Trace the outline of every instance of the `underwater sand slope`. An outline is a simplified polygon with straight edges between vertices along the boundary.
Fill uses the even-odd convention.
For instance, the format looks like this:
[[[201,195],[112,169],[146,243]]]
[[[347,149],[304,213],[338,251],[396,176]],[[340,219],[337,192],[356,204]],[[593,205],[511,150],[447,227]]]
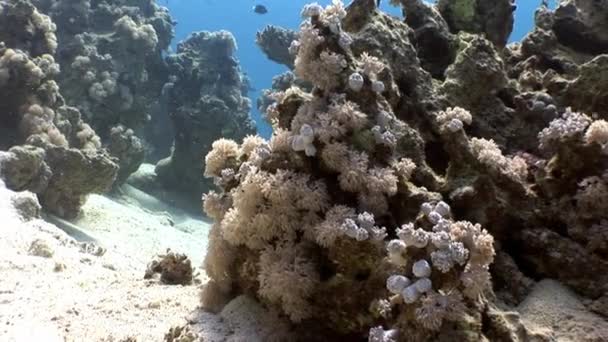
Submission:
[[[182,250],[189,253],[198,261],[202,257],[201,242],[196,236],[178,232],[171,226],[162,224],[157,216],[148,214],[134,207],[121,205],[104,197],[93,197],[85,206],[84,215],[78,222],[108,250],[98,257],[95,248],[76,241],[59,228],[40,219],[27,220],[12,206],[12,198],[17,194],[0,186],[0,216],[2,220],[0,244],[0,313],[1,322],[0,341],[119,341],[131,336],[141,341],[160,341],[171,326],[185,323],[185,318],[198,306],[198,286],[167,286],[143,280],[146,263],[153,254],[163,252],[165,247],[188,248],[188,244],[199,246],[200,253]],[[179,239],[189,242],[180,245]]]
[[[588,311],[578,296],[555,280],[546,279],[539,282],[527,298],[521,303],[517,309],[521,314],[522,320],[529,328],[540,331],[553,331],[552,337],[557,341],[608,341],[608,322],[600,316]]]
[[[187,254],[196,266],[200,265],[204,254],[209,225],[208,223],[183,216],[176,216],[169,212],[153,212],[140,207],[133,199],[131,204],[123,204],[99,195],[91,195],[82,210],[83,214],[73,221],[78,226],[87,234],[93,237],[103,245],[108,247],[112,246],[123,254],[125,260],[130,260],[130,264],[145,265],[153,257],[169,248],[174,251]]]

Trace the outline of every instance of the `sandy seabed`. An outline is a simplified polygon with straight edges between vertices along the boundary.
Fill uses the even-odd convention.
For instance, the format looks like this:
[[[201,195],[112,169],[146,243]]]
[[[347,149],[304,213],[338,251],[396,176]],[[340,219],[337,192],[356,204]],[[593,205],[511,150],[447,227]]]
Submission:
[[[200,267],[206,246],[206,240],[209,224],[170,209],[154,212],[144,208],[136,201],[120,201],[97,195],[90,196],[80,217],[72,222],[78,240],[56,226],[40,219],[25,222],[10,204],[11,191],[0,188],[0,341],[119,341],[133,336],[139,341],[162,341],[165,333],[173,326],[185,324],[187,316],[195,312],[198,305],[199,286],[163,285],[154,280],[143,280],[147,263],[156,255],[165,252],[167,248],[188,255],[192,261],[198,284],[205,279]],[[99,256],[96,246],[102,246],[106,252]],[[86,240],[95,240],[92,244]]]

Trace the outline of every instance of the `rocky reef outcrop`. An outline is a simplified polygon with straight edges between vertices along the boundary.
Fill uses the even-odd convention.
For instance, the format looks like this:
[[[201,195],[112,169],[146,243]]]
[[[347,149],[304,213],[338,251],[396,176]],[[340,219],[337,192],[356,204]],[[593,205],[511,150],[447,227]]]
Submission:
[[[104,144],[115,146],[108,149],[119,161],[122,169],[116,183],[121,184],[143,161],[141,148],[147,149],[150,156],[160,150],[166,153],[169,143],[161,138],[173,134],[166,124],[162,132],[156,131],[151,123],[162,121],[165,115],[159,102],[162,87],[168,76],[163,55],[167,50],[173,35],[173,21],[166,8],[158,6],[153,0],[124,1],[110,0],[97,1],[81,0],[63,0],[59,1],[33,0],[38,9],[50,17],[56,28],[56,61],[62,71],[55,77],[68,105],[78,108],[100,137]],[[121,129],[132,132],[129,139],[123,139],[120,147],[116,146],[116,132]]]
[[[55,61],[54,53],[57,48],[56,27],[48,16],[43,14],[28,0],[0,2],[0,22],[8,27],[1,30],[0,39],[0,123],[1,131],[0,146],[9,152],[3,152],[0,161],[0,172],[8,187],[14,190],[29,190],[37,194],[43,207],[47,210],[62,217],[75,217],[88,193],[107,191],[115,180],[118,168],[116,162],[101,146],[101,141],[95,132],[83,119],[79,110],[67,104],[56,80],[60,74],[60,67]]]
[[[552,340],[551,332],[534,332],[524,327],[515,313],[502,312],[496,304],[518,305],[539,278],[555,278],[586,298],[595,311],[604,314],[608,260],[605,252],[608,190],[608,123],[606,119],[605,52],[602,48],[605,9],[592,0],[564,1],[553,11],[541,6],[536,13],[536,28],[519,44],[505,46],[513,22],[511,1],[488,2],[482,1],[441,1],[435,6],[416,0],[399,1],[411,15],[402,21],[378,11],[374,0],[355,0],[347,9],[339,0],[324,8],[315,4],[305,6],[297,42],[292,45],[295,75],[313,86],[310,90],[295,85],[279,86],[264,106],[275,131],[270,141],[250,136],[239,142],[219,138],[206,158],[205,171],[222,189],[204,196],[204,210],[214,221],[205,266],[211,280],[201,293],[204,306],[219,311],[228,300],[244,293],[291,319],[291,330],[302,340],[341,340],[368,337],[369,341],[500,340]],[[434,56],[433,47],[447,54]]]
[[[166,8],[160,7],[152,0],[130,1],[105,0],[92,2],[88,0],[64,0],[58,1],[37,0],[33,1],[41,11],[49,15],[56,24],[58,45],[57,60],[62,70],[57,81],[70,105],[79,108],[95,129],[104,139],[109,137],[112,127],[121,124],[142,133],[143,125],[150,119],[155,101],[158,97],[166,76],[162,53],[167,50],[173,35],[173,22]]]
[[[271,60],[284,65],[293,70],[295,58],[289,51],[292,42],[298,38],[298,34],[295,31],[272,25],[269,25],[261,31],[257,32],[256,37],[256,43],[268,57]]]
[[[86,0],[20,0],[3,5],[3,19],[0,36],[6,47],[27,52],[32,61],[26,66],[39,65],[33,72],[20,72],[24,82],[30,82],[26,77],[53,80],[45,85],[46,92],[61,92],[60,104],[63,119],[44,113],[38,115],[56,123],[45,129],[50,140],[61,145],[81,147],[86,145],[95,149],[104,146],[119,168],[114,185],[121,185],[146,160],[154,163],[170,154],[170,158],[159,163],[158,174],[165,191],[186,194],[190,200],[209,188],[202,177],[201,152],[208,151],[212,141],[221,136],[231,136],[239,139],[256,130],[249,118],[248,81],[241,72],[233,54],[237,44],[228,32],[198,34],[182,44],[175,55],[164,56],[173,37],[174,22],[166,9],[152,0],[123,1],[115,0],[92,1]],[[17,143],[19,138],[9,124],[1,126],[6,132],[7,148]],[[1,83],[9,83],[8,65],[0,77]],[[80,133],[68,125],[82,125],[85,131]],[[16,125],[21,121],[16,116],[10,124]],[[61,133],[65,130],[70,130],[64,141]],[[2,96],[15,97],[13,92],[5,92]],[[15,59],[10,53],[4,60]],[[21,98],[31,95],[24,91]],[[32,107],[33,111],[38,112],[40,107]],[[191,165],[201,165],[198,170]]]
[[[516,9],[515,1],[511,0],[500,0],[496,1],[490,0],[440,0],[437,4],[437,8],[448,24],[452,32],[464,31],[481,34],[499,47],[504,47],[513,28],[514,20],[513,13]],[[405,0],[404,3],[409,1]]]
[[[262,30],[257,32],[256,37],[256,43],[269,59],[277,63],[282,64],[291,70],[275,76],[272,80],[271,88],[262,90],[260,96],[257,100],[257,108],[262,113],[266,113],[267,108],[276,102],[276,98],[272,94],[284,91],[294,85],[307,90],[312,90],[312,84],[294,74],[293,70],[295,66],[295,52],[291,45],[298,41],[298,32],[273,25],[269,25]]]
[[[255,126],[249,115],[251,104],[246,96],[248,87],[235,56],[236,42],[232,34],[226,31],[218,32],[200,32],[192,34],[189,38],[178,44],[176,53],[167,57],[169,73],[169,81],[163,88],[168,113],[175,130],[174,142],[170,156],[158,162],[156,170],[159,179],[167,189],[179,192],[191,198],[200,198],[200,194],[213,186],[202,177],[202,171],[205,167],[200,151],[210,151],[212,142],[221,137],[229,137],[237,140],[255,132]]]

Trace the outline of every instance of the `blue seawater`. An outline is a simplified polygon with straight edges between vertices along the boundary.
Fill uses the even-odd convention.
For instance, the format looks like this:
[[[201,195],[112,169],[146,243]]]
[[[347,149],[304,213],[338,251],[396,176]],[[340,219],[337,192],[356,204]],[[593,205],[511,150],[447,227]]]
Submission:
[[[160,5],[168,7],[174,19],[178,22],[173,47],[178,42],[186,38],[192,32],[205,30],[209,31],[226,30],[232,32],[237,41],[238,47],[237,56],[241,64],[242,70],[250,77],[253,89],[248,95],[253,101],[252,116],[257,124],[260,136],[268,137],[271,135],[271,128],[264,120],[256,107],[255,103],[262,89],[270,87],[273,76],[288,70],[283,66],[268,60],[255,43],[256,32],[271,24],[293,29],[297,29],[301,21],[300,10],[304,5],[314,1],[306,0],[158,0]],[[540,4],[541,0],[522,0],[517,2],[514,28],[510,41],[519,41],[531,30],[534,24],[534,11]],[[381,9],[393,15],[401,16],[401,9],[389,5],[389,0],[382,0]],[[261,4],[267,7],[268,13],[264,15],[254,13],[252,7],[257,4]],[[331,0],[315,0],[321,5],[331,4]]]

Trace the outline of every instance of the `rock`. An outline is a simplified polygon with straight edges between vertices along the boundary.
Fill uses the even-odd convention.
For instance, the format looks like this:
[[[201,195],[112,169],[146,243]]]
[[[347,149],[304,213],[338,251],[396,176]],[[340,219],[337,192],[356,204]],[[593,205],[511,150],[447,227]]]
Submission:
[[[226,31],[212,32],[196,32],[178,44],[176,53],[168,56],[167,60],[170,76],[163,93],[166,99],[171,121],[175,129],[173,148],[170,156],[158,162],[155,170],[159,180],[165,188],[177,192],[192,201],[199,201],[201,194],[212,186],[211,182],[203,178],[204,162],[202,157],[209,151],[213,142],[221,137],[240,140],[246,136],[255,133],[255,125],[249,115],[251,104],[246,95],[249,90],[234,54],[236,49],[236,43],[232,34]]]
[[[562,236],[555,232],[544,228],[528,229],[518,233],[517,240],[517,258],[525,263],[528,268],[533,268],[536,274],[546,276],[550,275],[563,283],[592,298],[600,297],[607,289],[608,279],[608,262],[596,255],[587,251],[584,247],[573,240]]]
[[[72,218],[76,216],[87,195],[91,193],[102,193],[108,191],[114,182],[118,169],[114,161],[102,150],[81,150],[55,146],[41,142],[44,148],[26,145],[13,147],[1,157],[0,174],[10,189],[18,191],[27,190],[38,194],[41,205],[47,210],[63,218]]]
[[[500,250],[496,255],[494,264],[492,264],[490,268],[493,279],[493,288],[499,298],[511,305],[518,305],[528,294],[534,285],[534,281],[523,274],[511,256]]]
[[[62,272],[66,269],[66,265],[63,263],[59,262],[55,262],[54,271],[55,272]]]
[[[121,125],[119,125],[110,129],[110,140],[108,148],[109,153],[119,161],[119,169],[116,181],[116,185],[124,183],[131,174],[137,171],[142,162],[144,161],[145,153],[144,147],[142,142],[131,129],[128,129]]]
[[[448,23],[453,32],[463,31],[473,33],[479,33],[484,35],[498,47],[504,47],[513,28],[514,18],[513,13],[515,9],[513,0],[439,0],[437,6],[442,15]]]
[[[494,46],[487,40],[479,36],[461,34],[459,37],[461,47],[454,63],[450,65],[446,72],[446,79],[442,86],[441,92],[447,96],[451,102],[465,108],[470,108],[474,105],[483,101],[487,98],[491,98],[498,92],[507,86],[508,81],[503,62]]]
[[[574,49],[574,50],[595,55],[608,53],[608,7],[604,1],[588,0],[568,0],[561,1],[555,11],[555,17],[553,29],[559,42],[564,45]]]
[[[478,35],[472,35],[459,33],[460,49],[454,62],[447,68],[445,80],[439,88],[440,95],[446,98],[451,107],[455,105],[469,110],[473,116],[473,121],[470,130],[473,135],[493,139],[499,146],[507,147],[507,142],[517,146],[520,135],[526,134],[533,137],[535,144],[538,132],[538,125],[532,126],[526,123],[522,117],[516,115],[513,109],[505,105],[505,101],[499,96],[508,92],[510,85],[504,62],[495,46],[488,40]],[[517,135],[518,139],[512,138]]]
[[[294,66],[295,56],[289,53],[289,47],[293,41],[298,39],[298,32],[273,25],[268,25],[263,30],[256,33],[256,43],[268,57],[271,60],[284,65],[293,70]]]
[[[167,249],[167,254],[158,256],[158,260],[153,260],[148,266],[143,279],[151,279],[156,273],[160,273],[160,281],[165,284],[174,285],[180,284],[181,285],[188,285],[192,283],[193,277],[193,269],[191,265],[191,262],[186,255],[174,253]]]
[[[421,0],[402,0],[401,3],[406,14],[405,19],[407,25],[414,29],[414,41],[421,64],[421,66],[435,78],[443,79],[445,70],[455,59],[458,46],[458,41],[455,36],[449,30],[448,25],[435,6],[428,4]]]
[[[41,212],[42,208],[35,194],[28,191],[16,193],[11,197],[12,204],[17,211],[21,218],[25,221],[29,221],[40,217]]]
[[[92,242],[82,242],[78,245],[80,245],[80,252],[90,254],[96,256],[102,256],[106,253],[106,249]]]
[[[161,302],[159,301],[153,301],[149,303],[148,303],[147,307],[150,309],[160,309],[161,307]]]
[[[592,301],[588,306],[589,310],[590,310],[604,317],[608,317],[608,294],[604,294],[604,295],[597,299]]]
[[[109,190],[115,181],[119,167],[103,150],[91,150],[85,151],[55,147],[48,147],[46,154],[46,163],[53,169],[53,174],[45,191],[40,197],[41,203],[45,209],[63,218],[75,218],[89,193],[103,193]]]
[[[431,84],[431,76],[421,68],[417,52],[414,45],[410,40],[413,35],[412,29],[404,23],[395,18],[377,11],[373,1],[360,1],[352,3],[343,23],[346,32],[357,32],[353,37],[352,50],[355,55],[360,55],[364,52],[379,58],[389,65],[390,69],[393,70],[395,82],[409,89],[407,97],[411,97],[412,102],[419,101],[423,102],[431,98],[430,94],[434,94]]]
[[[30,255],[42,257],[47,258],[51,258],[54,254],[54,252],[52,248],[49,244],[48,242],[43,239],[37,239],[32,242],[28,251]]]
[[[45,151],[41,148],[29,145],[14,146],[7,152],[0,152],[0,175],[5,182],[8,188],[16,191],[29,190],[35,193],[41,193],[46,189],[49,179],[52,174],[51,170],[45,162]]]
[[[596,57],[590,61],[580,66],[580,72],[577,78],[568,84],[565,92],[574,109],[590,114],[598,114],[600,118],[608,120],[608,55],[604,54]]]
[[[164,337],[164,342],[193,342],[198,341],[199,335],[192,331],[191,330],[190,326],[185,326],[179,327],[172,327],[168,333]]]

